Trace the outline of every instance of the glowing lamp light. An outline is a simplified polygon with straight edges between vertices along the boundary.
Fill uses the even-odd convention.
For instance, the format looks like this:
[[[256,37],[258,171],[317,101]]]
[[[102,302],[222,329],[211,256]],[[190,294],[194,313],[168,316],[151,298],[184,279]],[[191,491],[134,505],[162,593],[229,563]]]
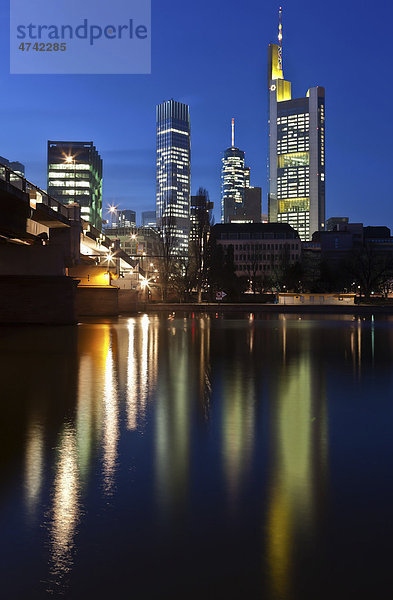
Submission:
[[[143,290],[144,290],[148,287],[149,283],[148,279],[144,278],[143,278],[141,282],[141,286]]]

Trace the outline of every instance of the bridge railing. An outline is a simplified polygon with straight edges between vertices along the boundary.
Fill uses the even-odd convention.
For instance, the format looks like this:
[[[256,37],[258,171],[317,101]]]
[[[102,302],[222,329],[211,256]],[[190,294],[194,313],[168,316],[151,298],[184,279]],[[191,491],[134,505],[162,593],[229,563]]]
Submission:
[[[7,182],[16,188],[28,194],[30,199],[30,204],[32,208],[35,208],[37,204],[43,204],[62,215],[63,217],[68,218],[68,214],[67,207],[28,180],[5,165],[0,164],[0,179]]]

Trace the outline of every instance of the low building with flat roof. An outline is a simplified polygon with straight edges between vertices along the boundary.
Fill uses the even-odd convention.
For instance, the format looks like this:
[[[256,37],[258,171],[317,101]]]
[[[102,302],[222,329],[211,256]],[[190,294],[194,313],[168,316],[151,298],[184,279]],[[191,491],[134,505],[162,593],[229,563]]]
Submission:
[[[281,263],[294,264],[301,261],[301,242],[298,232],[288,224],[282,223],[247,223],[243,224],[232,223],[228,224],[217,224],[211,228],[211,237],[226,250],[232,245],[234,255],[235,271],[237,276],[269,276]]]
[[[278,296],[279,304],[286,305],[354,305],[355,294],[351,293],[279,293]]]

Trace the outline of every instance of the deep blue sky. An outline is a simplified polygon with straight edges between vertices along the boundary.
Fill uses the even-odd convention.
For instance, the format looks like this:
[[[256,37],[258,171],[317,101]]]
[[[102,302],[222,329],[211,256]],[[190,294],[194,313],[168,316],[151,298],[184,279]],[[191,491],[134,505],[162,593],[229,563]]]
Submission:
[[[9,75],[8,5],[2,0],[0,8],[0,115],[0,155],[25,163],[28,179],[46,188],[46,143],[48,139],[93,140],[104,160],[104,205],[114,202],[123,208],[134,208],[138,212],[155,208],[155,104],[172,97],[190,104],[192,135],[192,193],[203,185],[209,192],[219,214],[221,152],[230,144],[230,118],[236,117],[236,144],[245,151],[253,185],[263,185],[263,211],[267,212],[266,185],[267,130],[266,51],[268,42],[276,40],[278,3],[258,0],[193,0],[152,1],[152,74],[144,76],[38,76]],[[392,112],[393,92],[391,36],[393,9],[389,2],[331,0],[322,4],[312,0],[283,3],[283,29],[284,75],[292,82],[293,96],[303,96],[309,87],[319,85],[326,87],[326,146],[327,216],[345,215],[368,224],[385,224],[393,228],[393,197],[391,183],[393,164],[392,139]]]

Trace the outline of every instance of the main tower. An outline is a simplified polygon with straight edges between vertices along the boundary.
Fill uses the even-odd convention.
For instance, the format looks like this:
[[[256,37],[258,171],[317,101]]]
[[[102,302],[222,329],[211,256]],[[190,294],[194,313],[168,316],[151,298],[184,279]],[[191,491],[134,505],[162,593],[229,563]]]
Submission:
[[[325,225],[325,91],[323,87],[313,87],[308,90],[306,97],[292,99],[290,82],[285,80],[283,75],[282,30],[282,10],[280,6],[279,13],[279,23],[278,44],[269,43],[268,49],[269,136],[268,183],[268,202],[269,222],[288,223],[297,230],[302,240],[310,240],[314,232],[323,229]]]
[[[245,166],[245,152],[235,146],[235,126],[234,119],[232,119],[232,142],[231,146],[225,150],[222,160],[221,179],[221,223],[229,223],[231,218],[237,214],[238,209],[244,207],[245,189],[250,186],[250,169]]]

